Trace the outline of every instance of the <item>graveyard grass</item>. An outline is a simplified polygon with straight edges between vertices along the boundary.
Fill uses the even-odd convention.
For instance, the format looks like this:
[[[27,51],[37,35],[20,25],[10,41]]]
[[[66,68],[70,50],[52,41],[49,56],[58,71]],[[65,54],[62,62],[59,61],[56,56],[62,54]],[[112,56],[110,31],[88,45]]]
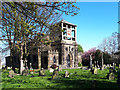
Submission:
[[[115,75],[115,80],[108,80],[107,77],[108,72],[109,74],[109,69],[105,69],[102,71],[103,70],[98,70],[98,74],[97,75],[93,74],[88,70],[77,69],[64,69],[61,71],[59,71],[58,79],[57,77],[55,80],[51,80],[52,76],[51,77],[52,73],[47,70],[45,72],[46,76],[37,76],[39,75],[38,73],[34,73],[34,77],[31,77],[31,75],[25,76],[17,75],[13,78],[9,78],[8,76],[8,72],[10,71],[6,70],[2,71],[2,88],[91,88],[95,83],[95,87],[98,88],[120,88],[120,85],[117,84],[117,72]],[[64,76],[65,70],[66,70],[70,73],[73,73],[69,75],[69,78],[64,78]]]

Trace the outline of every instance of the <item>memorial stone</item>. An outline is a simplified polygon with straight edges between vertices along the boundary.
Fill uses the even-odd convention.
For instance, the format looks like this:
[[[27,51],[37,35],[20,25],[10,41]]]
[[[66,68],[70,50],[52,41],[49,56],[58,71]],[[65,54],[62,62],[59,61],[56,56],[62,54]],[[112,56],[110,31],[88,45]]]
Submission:
[[[58,77],[58,71],[56,70],[53,71],[52,79],[54,79]]]
[[[113,70],[110,70],[108,74],[108,79],[110,80],[114,80],[115,78],[115,74],[114,76]]]
[[[29,75],[29,71],[30,70],[26,69],[22,71],[22,75],[26,75],[25,76]]]
[[[68,78],[69,76],[69,72],[67,71],[65,71],[65,78]]]
[[[92,72],[93,74],[97,74],[97,67],[95,67]]]
[[[50,72],[53,72],[55,70],[51,68],[50,67]]]
[[[92,56],[90,54],[90,68],[92,72]]]
[[[11,78],[14,78],[15,74],[13,70],[10,70],[9,73],[9,75],[7,75]]]
[[[45,76],[45,70],[42,68],[39,72],[39,76]]]

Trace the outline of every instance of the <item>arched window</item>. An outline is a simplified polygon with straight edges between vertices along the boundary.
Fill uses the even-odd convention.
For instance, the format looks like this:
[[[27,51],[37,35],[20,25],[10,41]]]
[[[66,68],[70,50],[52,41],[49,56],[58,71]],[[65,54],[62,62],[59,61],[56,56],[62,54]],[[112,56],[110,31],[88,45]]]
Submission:
[[[53,60],[53,62],[56,63],[56,59],[54,55]]]
[[[67,67],[70,67],[70,55],[69,55],[66,57],[67,61]]]

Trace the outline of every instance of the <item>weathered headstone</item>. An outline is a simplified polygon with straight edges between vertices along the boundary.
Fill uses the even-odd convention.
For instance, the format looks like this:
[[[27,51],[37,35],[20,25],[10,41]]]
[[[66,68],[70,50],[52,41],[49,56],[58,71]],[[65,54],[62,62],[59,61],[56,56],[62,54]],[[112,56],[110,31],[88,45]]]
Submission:
[[[109,80],[114,80],[115,78],[114,73],[110,73],[109,76]]]
[[[113,63],[113,70],[115,70],[115,63]]]
[[[7,67],[7,69],[12,69],[12,67]]]
[[[93,74],[97,74],[97,67],[94,67],[94,69],[92,71]]]
[[[92,72],[92,56],[90,54],[90,68]]]
[[[13,70],[10,70],[9,73],[9,75],[7,75],[11,78],[14,78],[15,74]]]
[[[45,70],[43,69],[42,68],[39,72],[39,76],[45,76]]]
[[[32,63],[30,63],[30,70],[33,70],[32,65]]]
[[[108,74],[108,79],[110,80],[114,80],[115,78],[115,74],[114,76],[113,70],[110,70]]]
[[[107,64],[107,67],[109,67],[109,64]]]
[[[58,71],[56,70],[53,71],[52,79],[54,79],[58,77]]]
[[[51,68],[50,67],[50,72],[53,72],[55,70]]]
[[[25,76],[29,75],[29,70],[26,69],[22,71],[22,75],[26,75]]]
[[[111,66],[111,64],[109,64],[109,69]]]
[[[82,70],[88,70],[88,68],[86,67],[82,67]]]
[[[67,71],[65,71],[65,78],[68,78],[69,76],[69,72]]]
[[[95,60],[94,63],[94,67],[97,67],[97,64],[96,66],[97,62]]]

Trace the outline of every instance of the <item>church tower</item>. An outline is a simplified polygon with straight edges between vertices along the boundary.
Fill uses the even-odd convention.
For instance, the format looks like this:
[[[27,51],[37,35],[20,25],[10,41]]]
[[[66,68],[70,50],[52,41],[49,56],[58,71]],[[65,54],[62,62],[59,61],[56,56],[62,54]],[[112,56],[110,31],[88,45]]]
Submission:
[[[78,58],[77,47],[77,26],[71,23],[64,20],[63,20],[59,22],[59,24],[62,30],[65,30],[59,34],[59,38],[60,37],[58,41],[54,44],[51,45],[55,47],[52,49],[54,49],[58,50],[59,54],[59,65],[61,65],[65,68],[73,68],[78,66],[78,61],[77,56]]]

